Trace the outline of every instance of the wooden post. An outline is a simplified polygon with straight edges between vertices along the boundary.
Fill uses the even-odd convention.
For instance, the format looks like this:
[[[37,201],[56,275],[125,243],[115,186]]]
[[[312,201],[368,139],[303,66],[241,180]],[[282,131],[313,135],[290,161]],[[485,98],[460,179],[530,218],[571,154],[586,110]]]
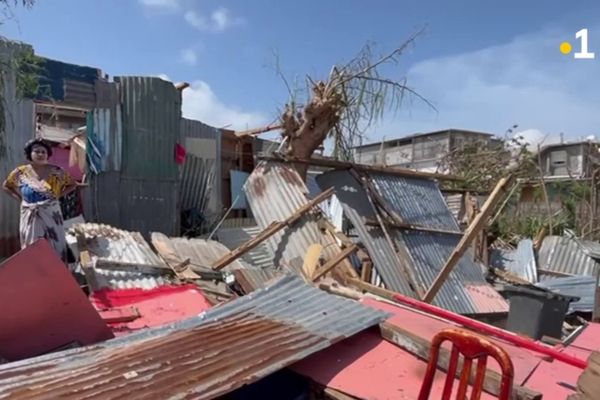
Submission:
[[[595,296],[593,313],[592,320],[594,322],[600,322],[600,268],[597,273],[597,277],[595,289]]]
[[[356,244],[352,244],[354,245],[347,247],[341,252],[337,254],[317,271],[315,275],[311,278],[313,282],[317,280],[334,268],[341,262],[345,259],[353,252],[358,248]]]
[[[425,361],[429,360],[431,345],[429,341],[401,327],[385,322],[380,325],[382,337],[388,341],[411,353]],[[487,368],[483,383],[483,389],[487,392],[493,395],[498,396],[500,392],[501,374]],[[542,399],[542,394],[531,390],[522,386],[514,385],[511,398],[515,400],[537,400]],[[438,361],[438,368],[447,372],[450,361],[450,351],[441,346]],[[458,379],[462,372],[462,367],[458,366],[456,373]],[[469,382],[473,382],[476,371],[473,369]]]
[[[443,267],[434,280],[431,286],[425,295],[423,301],[430,303],[434,298],[453,269],[468,248],[470,244],[482,229],[486,226],[488,218],[494,210],[494,208],[513,181],[512,175],[508,177],[501,178],[483,206],[480,213],[474,219],[467,229],[456,247],[453,251]]]
[[[211,269],[220,270],[247,252],[256,247],[279,231],[293,223],[299,219],[317,205],[326,199],[333,195],[334,191],[332,187],[317,196],[308,202],[283,221],[278,221],[271,223],[268,227],[255,237],[243,244],[214,263]]]
[[[100,289],[96,277],[95,272],[93,268],[93,264],[87,245],[84,232],[76,228],[75,231],[77,243],[80,255],[80,264],[89,288],[90,293]]]

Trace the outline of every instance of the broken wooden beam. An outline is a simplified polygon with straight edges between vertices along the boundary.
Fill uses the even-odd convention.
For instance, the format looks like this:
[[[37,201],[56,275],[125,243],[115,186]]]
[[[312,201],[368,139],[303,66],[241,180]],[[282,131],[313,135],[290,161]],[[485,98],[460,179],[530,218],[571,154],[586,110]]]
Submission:
[[[284,228],[298,220],[314,207],[334,194],[333,188],[330,188],[317,196],[302,206],[283,221],[276,221],[272,223],[264,230],[256,236],[221,258],[212,265],[212,269],[216,270],[220,270],[247,252],[251,250]]]
[[[319,262],[323,248],[323,246],[317,243],[316,243],[309,246],[305,255],[303,262],[302,271],[306,279],[311,280],[315,273],[319,265]]]
[[[368,172],[383,173],[407,177],[412,177],[424,179],[454,181],[462,181],[463,179],[457,176],[434,173],[430,173],[403,168],[395,167],[385,167],[372,165],[360,164],[342,161],[327,159],[318,159],[316,158],[304,159],[288,156],[259,156],[259,160],[286,162],[307,165],[327,167],[334,169],[349,169],[353,168],[357,170]]]
[[[429,361],[431,347],[431,343],[427,340],[407,330],[392,324],[385,322],[380,324],[381,333],[383,338],[425,361]],[[490,394],[497,396],[500,394],[501,378],[501,374],[487,368],[483,383],[483,389]],[[518,385],[513,385],[512,395],[511,399],[516,400],[537,400],[542,399],[542,394],[522,386]],[[447,373],[450,362],[450,352],[448,349],[441,347],[438,360],[438,368]],[[460,364],[456,371],[457,378],[460,378],[462,368]],[[477,371],[473,370],[470,379],[472,385]]]
[[[493,191],[484,204],[481,210],[476,216],[467,229],[459,242],[425,294],[423,301],[431,303],[452,271],[469,247],[473,240],[487,224],[487,220],[494,210],[495,207],[512,183],[514,179],[512,175],[500,179]]]
[[[437,228],[433,228],[417,225],[408,224],[395,221],[389,221],[384,219],[384,223],[390,227],[402,230],[423,231],[421,232],[436,233],[458,235],[462,236],[464,232],[458,231],[441,229]],[[376,220],[368,219],[365,222],[366,225],[371,226],[379,226],[379,224]]]
[[[311,278],[313,282],[317,280],[326,274],[334,268],[344,260],[355,251],[359,248],[356,244],[351,245],[351,246],[344,248],[341,252],[337,254],[325,264],[318,270],[317,270],[315,275]]]

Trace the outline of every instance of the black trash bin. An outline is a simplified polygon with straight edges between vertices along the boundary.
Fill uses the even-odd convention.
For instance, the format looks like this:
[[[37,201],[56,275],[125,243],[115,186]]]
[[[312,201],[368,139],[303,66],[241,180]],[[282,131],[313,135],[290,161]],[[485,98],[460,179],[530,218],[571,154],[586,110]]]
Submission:
[[[561,339],[562,335],[562,326],[569,308],[570,302],[579,300],[579,297],[564,295],[541,289],[536,289],[514,286],[512,287],[506,287],[503,291],[510,303],[508,319],[506,329],[515,333],[525,335],[533,339],[538,340],[545,336]]]

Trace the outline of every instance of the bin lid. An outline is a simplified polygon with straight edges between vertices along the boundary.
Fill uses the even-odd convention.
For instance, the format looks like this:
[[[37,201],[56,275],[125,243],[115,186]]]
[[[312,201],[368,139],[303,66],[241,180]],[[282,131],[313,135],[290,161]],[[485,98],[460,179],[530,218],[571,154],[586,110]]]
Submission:
[[[550,290],[542,288],[535,287],[511,286],[506,286],[501,290],[509,296],[520,295],[531,296],[549,300],[554,299],[562,301],[575,302],[580,300],[580,297],[554,292]]]

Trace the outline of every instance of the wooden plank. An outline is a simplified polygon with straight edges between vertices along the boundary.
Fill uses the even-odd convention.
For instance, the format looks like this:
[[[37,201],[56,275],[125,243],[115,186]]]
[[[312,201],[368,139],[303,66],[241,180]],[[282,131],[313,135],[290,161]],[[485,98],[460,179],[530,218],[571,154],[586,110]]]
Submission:
[[[467,229],[456,247],[453,251],[443,267],[434,280],[431,286],[424,296],[423,301],[431,303],[439,291],[453,269],[467,250],[473,240],[487,224],[487,220],[494,210],[495,207],[514,180],[512,175],[500,179],[493,191],[488,198],[482,208]]]
[[[511,283],[514,283],[526,285],[532,285],[534,284],[522,278],[508,272],[506,272],[496,268],[493,268],[492,270],[494,274],[503,279]]]
[[[593,322],[600,322],[600,269],[598,269],[596,283],[595,289],[594,304],[592,319]]]
[[[591,354],[588,360],[588,366],[579,377],[577,384],[577,390],[581,400],[595,400],[600,399],[600,352],[596,351]]]
[[[319,264],[319,260],[323,249],[323,246],[319,244],[312,244],[308,249],[304,258],[302,269],[303,275],[311,281]]]
[[[191,268],[189,259],[182,260],[182,259],[170,242],[168,238],[161,234],[152,233],[151,237],[151,241],[154,248],[155,248],[159,255],[180,279],[200,279],[200,276],[195,273]]]
[[[293,223],[299,219],[308,212],[315,206],[333,195],[334,191],[332,187],[317,196],[302,206],[285,220],[271,223],[268,227],[256,236],[215,262],[211,267],[215,270],[220,270],[247,252],[256,247],[279,231]]]
[[[358,247],[355,243],[351,246],[347,247],[339,253],[337,254],[318,270],[316,274],[312,278],[313,282],[317,280],[326,274],[338,265],[352,253],[357,250]]]
[[[566,273],[549,270],[541,268],[538,268],[538,272],[539,272],[544,275],[547,275],[559,277],[570,277],[575,276],[567,273]]]
[[[419,231],[433,233],[449,234],[462,236],[464,232],[460,231],[446,230],[442,229],[426,227],[418,225],[414,225],[406,223],[402,223],[397,221],[392,221],[384,220],[384,223],[390,227],[405,230]],[[365,222],[366,225],[373,226],[379,226],[379,223],[376,221],[368,218]]]
[[[323,392],[326,397],[326,399],[337,400],[359,400],[357,397],[351,396],[339,391],[332,388],[325,388]]]
[[[286,162],[307,165],[327,167],[334,169],[354,169],[367,172],[383,173],[393,175],[434,180],[457,181],[463,181],[464,179],[453,175],[449,175],[434,173],[430,173],[403,168],[395,167],[369,165],[326,159],[315,159],[317,158],[304,159],[287,156],[259,156],[259,160]]]
[[[93,264],[87,245],[84,232],[80,229],[75,228],[75,231],[78,249],[79,249],[80,259],[79,261],[87,283],[91,293],[92,292],[100,289],[99,285],[97,281],[95,273],[93,269]]]
[[[361,276],[361,280],[366,282],[370,282],[371,280],[372,271],[373,267],[373,263],[370,261],[365,261],[362,263]]]
[[[382,337],[423,360],[428,361],[430,355],[431,343],[427,340],[404,329],[392,324],[384,322],[380,325]],[[496,396],[498,396],[500,392],[501,375],[493,370],[486,369],[483,385],[484,391]],[[519,385],[513,385],[512,395],[511,399],[516,400],[537,400],[542,399],[542,394]],[[450,350],[441,347],[438,360],[438,368],[447,373],[450,359]],[[462,371],[460,362],[455,374],[459,378]],[[473,369],[470,379],[471,384],[473,383],[476,371]]]

